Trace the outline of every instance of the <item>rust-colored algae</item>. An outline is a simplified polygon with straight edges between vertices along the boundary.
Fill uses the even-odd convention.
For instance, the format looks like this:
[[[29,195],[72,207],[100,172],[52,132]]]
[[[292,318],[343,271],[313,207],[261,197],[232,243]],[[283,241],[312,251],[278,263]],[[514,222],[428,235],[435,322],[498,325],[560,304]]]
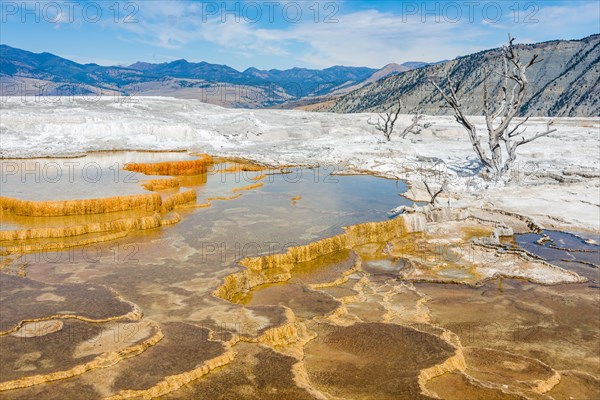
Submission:
[[[154,193],[93,199],[46,201],[29,201],[6,197],[0,197],[0,212],[27,217],[46,217],[105,214],[116,212],[139,211],[153,214],[141,217],[121,218],[110,221],[79,224],[70,226],[59,226],[6,231],[0,232],[0,239],[3,243],[2,254],[19,254],[35,252],[45,248],[43,243],[22,243],[26,240],[66,238],[86,235],[90,236],[76,240],[53,242],[51,248],[57,251],[72,247],[77,247],[122,238],[130,231],[157,228],[161,226],[174,224],[180,221],[179,215],[173,214],[165,218],[161,214],[168,213],[182,206],[195,207],[208,207],[213,200],[229,200],[241,196],[238,192],[262,186],[262,181],[248,186],[234,189],[231,197],[210,197],[207,204],[195,204],[197,199],[196,190],[190,189],[169,194]],[[197,155],[201,158],[196,160],[153,163],[127,163],[124,169],[149,175],[167,175],[176,176],[205,174],[213,163],[212,157],[208,155]],[[146,190],[157,191],[179,189],[181,184],[179,178],[171,178],[145,180],[142,185]],[[248,162],[239,161],[232,168],[237,171],[258,171],[263,168]],[[103,235],[91,236],[98,233]]]
[[[177,224],[182,218],[175,212],[164,217],[157,213],[150,216],[126,218],[100,223],[93,223],[74,226],[31,229],[24,230],[0,231],[0,241],[9,242],[2,245],[0,254],[19,254],[34,253],[40,251],[58,251],[70,248],[84,246],[118,239],[127,236],[128,232],[158,228],[162,226]],[[24,240],[37,239],[64,239],[92,234],[103,233],[102,235],[67,241],[67,240],[47,242],[23,243]],[[11,241],[16,243],[12,245]]]
[[[290,271],[299,263],[306,262],[331,253],[349,249],[356,246],[368,243],[388,241],[397,236],[417,230],[421,230],[425,224],[424,216],[418,214],[403,214],[391,220],[380,222],[367,223],[346,227],[343,234],[324,239],[302,246],[291,247],[284,253],[259,257],[245,258],[239,262],[248,269],[241,272],[227,276],[224,283],[215,291],[215,296],[232,301],[241,294],[261,284],[285,281],[290,278]]]
[[[142,185],[145,189],[151,191],[155,191],[171,189],[179,188],[180,184],[179,180],[176,178],[170,178],[166,179],[156,179],[144,181]]]
[[[0,231],[0,241],[2,243],[1,255],[30,253],[48,249],[45,243],[23,243],[29,240],[67,238],[88,235],[76,240],[64,240],[50,243],[51,248],[56,251],[108,241],[124,237],[131,231],[151,229],[180,222],[180,216],[174,213],[164,218],[161,214],[168,213],[181,206],[196,202],[196,190],[191,189],[162,196],[158,193],[154,193],[91,199],[81,199],[46,201],[32,201],[0,196],[0,212],[21,217],[65,217],[87,215],[107,215],[108,220],[110,213],[134,211],[150,214],[144,216],[121,218],[99,222],[81,223],[69,226],[57,226],[5,231]],[[204,156],[198,160],[177,162],[138,164],[126,164],[133,170],[151,174],[183,174],[202,173],[206,171],[212,160],[210,156]],[[146,190],[155,191],[179,188],[181,182],[176,178],[146,180],[142,185]]]
[[[284,253],[242,259],[239,263],[247,269],[226,277],[214,295],[234,303],[245,304],[282,304],[291,313],[290,322],[296,314],[300,319],[294,322],[296,341],[277,345],[300,360],[294,367],[300,375],[307,376],[308,385],[326,398],[338,397],[369,398],[375,394],[385,398],[437,398],[439,391],[429,383],[443,376],[463,376],[474,384],[481,384],[485,390],[472,386],[473,393],[497,394],[509,398],[535,398],[553,390],[561,381],[561,375],[539,362],[521,357],[520,363],[503,362],[508,372],[503,372],[500,366],[490,364],[492,371],[487,371],[487,364],[468,358],[458,335],[451,331],[432,324],[431,316],[425,304],[430,299],[412,288],[417,295],[414,310],[393,300],[407,288],[413,287],[410,282],[423,279],[417,272],[438,275],[440,282],[463,283],[475,286],[489,279],[515,276],[546,284],[585,281],[577,274],[552,266],[524,253],[513,254],[508,250],[497,251],[495,240],[511,231],[511,225],[505,225],[507,216],[490,211],[485,220],[472,217],[468,210],[459,209],[435,210],[426,209],[382,222],[361,224],[345,228],[344,233],[303,246],[291,247]],[[374,368],[364,368],[363,357],[355,357],[354,351],[373,350],[378,354],[388,354],[398,347],[398,339],[389,348],[381,341],[373,341],[373,335],[391,329],[408,330],[407,324],[420,324],[426,329],[418,329],[419,339],[438,340],[439,346],[419,353],[420,360],[424,355],[437,357],[434,363],[414,368],[409,379],[404,374],[407,368],[391,366],[392,360],[378,358]],[[341,298],[324,312],[318,300],[307,297],[306,290],[320,290],[322,286],[300,275],[301,266],[324,256],[350,251],[359,255],[357,266],[337,273],[340,279],[325,283],[323,287],[349,287],[357,294]],[[326,320],[335,332],[364,329],[366,334],[352,334],[352,340],[332,341],[341,347],[341,355],[336,347],[324,361],[318,358],[328,350],[323,340],[311,341],[318,333],[303,323]],[[378,262],[383,258],[402,263],[389,277],[364,271],[360,262]],[[373,380],[390,372],[407,378],[404,383],[393,379],[394,384],[386,388],[383,382],[361,393]],[[469,253],[458,258],[454,251],[447,253],[446,248],[455,249],[459,245],[482,247],[486,257]],[[315,314],[307,311],[306,304],[296,304],[298,298],[321,311]],[[385,322],[367,333],[367,328],[378,322]],[[423,342],[418,339],[401,348],[407,348]],[[526,370],[512,370],[524,364],[528,359]],[[333,359],[337,362],[334,369],[326,363]],[[309,334],[301,336],[298,331],[307,328]],[[505,379],[509,374],[518,384]]]
[[[178,161],[171,161],[155,163],[129,163],[124,166],[125,170],[141,173],[148,175],[163,175],[167,176],[188,175],[197,175],[205,173],[208,171],[208,167],[213,163],[212,157],[205,154],[203,155],[197,155],[202,157],[196,160]]]
[[[261,187],[265,184],[261,182],[257,183],[246,186],[232,189],[233,192],[245,191],[250,190]]]
[[[166,198],[163,203],[163,209],[166,211],[171,211],[177,207],[183,205],[195,202],[197,197],[196,191],[192,189],[184,192],[180,192],[172,195]]]
[[[19,254],[32,253],[43,250],[49,250],[48,246],[43,243],[25,243],[21,241],[40,239],[63,239],[92,234],[102,233],[102,235],[67,241],[53,241],[50,245],[50,249],[57,251],[69,248],[89,245],[114,240],[124,237],[131,231],[151,229],[180,222],[180,215],[173,213],[164,218],[157,212],[150,215],[140,217],[122,218],[110,221],[82,224],[71,226],[39,228],[5,231],[0,231],[0,242],[4,242],[0,254]],[[151,211],[157,211],[167,213],[181,206],[196,202],[196,193],[194,189],[183,192],[179,192],[168,196],[163,200],[158,194],[142,195],[149,196],[153,199]],[[122,202],[120,197],[107,198],[105,204],[115,204],[119,205],[128,204]],[[101,208],[95,207],[87,208],[83,204],[79,210],[83,212],[91,212],[95,214]],[[69,202],[77,202],[76,199]]]
[[[241,197],[241,193],[238,193],[231,196],[226,197],[222,196],[214,197],[210,197],[206,200],[209,201],[223,201],[232,200]]]
[[[124,218],[106,222],[85,224],[73,226],[40,228],[35,228],[23,230],[0,231],[0,241],[10,241],[34,239],[47,238],[60,238],[78,236],[93,233],[112,232],[151,229],[161,226],[163,223],[162,219],[158,213],[154,213],[153,215],[136,218]]]
[[[84,215],[105,213],[134,210],[155,211],[161,210],[162,200],[160,195],[156,193],[125,196],[118,196],[106,198],[73,200],[53,201],[30,201],[7,197],[0,196],[0,210],[21,216],[57,216]]]
[[[351,248],[362,244],[388,241],[395,237],[403,234],[420,230],[420,226],[425,222],[420,220],[421,215],[413,214],[405,214],[388,221],[378,222],[372,222],[355,225],[345,228],[345,233],[317,241],[304,246],[298,246],[289,248],[286,253],[243,259],[240,264],[257,271],[274,268],[292,268],[296,263],[305,262],[327,254]]]
[[[196,204],[197,194],[195,189],[180,190],[182,182],[181,178],[171,177],[143,181],[142,186],[153,193],[92,199],[80,199],[49,201],[32,201],[0,196],[0,214],[11,215],[19,217],[64,217],[102,215],[101,219],[95,218],[94,222],[78,221],[70,221],[64,226],[65,220],[58,221],[56,226],[14,230],[0,231],[0,256],[9,256],[46,251],[57,251],[120,239],[128,235],[130,231],[146,230],[176,224],[181,220],[180,216],[172,211],[181,207],[209,207],[214,200],[232,200],[242,195],[238,192],[253,189],[262,186],[262,182],[234,189],[231,196],[217,196],[208,198],[207,203]],[[196,155],[200,159],[188,161],[178,161],[154,163],[127,163],[125,169],[149,175],[189,176],[193,177],[205,175],[214,160],[208,155]],[[246,171],[260,171],[265,168],[241,159],[233,161],[219,161],[230,163],[225,170],[237,172]],[[138,216],[124,218],[120,214],[111,220],[110,213],[126,213],[134,210]],[[263,175],[252,180],[263,179]],[[168,191],[161,194],[156,191]]]
[[[245,258],[239,262],[246,270],[226,277],[213,294],[231,302],[243,304],[257,316],[268,320],[270,324],[252,334],[245,332],[228,341],[217,343],[215,332],[186,322],[184,327],[172,322],[165,323],[165,339],[145,352],[114,353],[125,358],[141,355],[124,363],[123,370],[111,376],[110,389],[102,396],[109,399],[154,398],[180,390],[206,395],[200,388],[214,377],[212,371],[236,362],[239,348],[232,349],[238,340],[249,349],[275,349],[277,357],[286,357],[287,386],[306,389],[317,398],[431,398],[446,397],[444,389],[470,388],[473,397],[487,393],[494,398],[521,398],[515,392],[539,395],[566,390],[561,385],[574,384],[561,381],[561,373],[525,357],[513,360],[514,354],[487,349],[481,358],[481,348],[464,348],[458,335],[437,325],[426,304],[432,298],[421,294],[412,283],[431,276],[441,282],[476,283],[482,280],[476,269],[482,267],[487,279],[494,279],[499,266],[503,276],[513,271],[494,257],[497,266],[481,266],[478,258],[453,261],[454,252],[443,251],[457,244],[468,244],[469,248],[484,248],[487,256],[495,256],[498,249],[489,241],[500,235],[499,225],[482,220],[469,225],[469,212],[450,209],[408,213],[386,221],[360,224],[344,228],[344,233],[302,246],[290,247],[285,253]],[[0,241],[39,239],[111,232],[98,238],[127,234],[131,230],[148,229],[179,222],[179,215],[171,211],[181,206],[208,207],[213,200],[227,200],[241,196],[240,191],[261,187],[262,183],[234,189],[232,197],[211,197],[206,204],[196,204],[196,190],[177,191],[184,181],[171,178],[146,181],[144,188],[154,191],[169,190],[169,196],[163,192],[154,215],[77,226],[0,232]],[[253,376],[230,392],[241,398],[263,392],[248,392],[254,384],[264,390],[265,398],[281,398],[285,392],[269,388],[273,367],[249,358],[235,371],[263,371],[263,378]],[[175,175],[192,174],[195,167],[184,164],[158,167],[157,163],[138,168]],[[4,388],[0,383],[0,391],[66,378],[88,371],[87,366],[58,375],[40,375],[26,385]],[[232,165],[221,172],[260,171],[251,166]],[[111,356],[90,368],[110,366],[120,361]],[[336,300],[321,288],[340,288],[342,296]],[[387,274],[377,273],[376,263],[384,258],[395,268],[378,267]],[[598,382],[579,375],[569,375],[574,382]],[[69,242],[65,246],[92,240],[105,240],[89,237]],[[336,258],[333,267],[318,258]],[[515,258],[515,262],[532,264],[538,261]],[[244,303],[253,292],[255,296],[250,305]],[[288,280],[288,285],[267,285]],[[193,382],[210,373],[209,379]],[[79,319],[78,314],[61,317]],[[376,266],[362,268],[369,261]],[[314,330],[315,323],[326,330]],[[293,204],[302,197],[292,197]]]

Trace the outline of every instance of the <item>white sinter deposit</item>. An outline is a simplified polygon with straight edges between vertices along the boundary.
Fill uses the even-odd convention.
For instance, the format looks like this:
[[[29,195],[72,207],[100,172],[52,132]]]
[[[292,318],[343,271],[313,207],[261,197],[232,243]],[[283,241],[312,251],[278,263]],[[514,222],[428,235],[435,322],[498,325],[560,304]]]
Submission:
[[[393,134],[390,144],[366,121],[377,117],[373,114],[346,114],[314,113],[301,111],[228,109],[191,100],[156,97],[134,97],[129,99],[105,97],[100,99],[64,98],[23,99],[17,98],[3,98],[0,114],[0,156],[4,158],[73,155],[92,150],[163,150],[184,149],[222,155],[242,156],[273,165],[304,165],[329,164],[341,172],[361,170],[408,179],[413,185],[412,197],[426,198],[423,192],[422,174],[405,172],[416,167],[430,168],[436,163],[448,176],[448,194],[440,197],[441,201],[455,206],[486,207],[498,208],[527,215],[545,227],[599,231],[600,211],[599,161],[600,155],[600,118],[560,118],[554,125],[558,131],[520,148],[517,167],[520,175],[510,183],[487,183],[473,171],[478,165],[466,133],[451,117],[427,116],[424,121],[434,125],[417,136],[409,134],[403,141]],[[534,118],[528,122],[530,135],[545,127],[547,119]],[[396,122],[398,132],[408,125],[412,116],[404,115]],[[475,121],[485,134],[483,118],[477,117]],[[438,187],[441,179],[429,178],[431,186]]]

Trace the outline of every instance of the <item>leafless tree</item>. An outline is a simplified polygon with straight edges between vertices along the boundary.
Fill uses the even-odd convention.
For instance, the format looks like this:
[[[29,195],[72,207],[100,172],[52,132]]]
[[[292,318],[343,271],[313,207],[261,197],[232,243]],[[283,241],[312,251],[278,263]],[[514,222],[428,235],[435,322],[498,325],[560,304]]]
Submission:
[[[369,119],[368,124],[375,126],[375,129],[382,132],[387,140],[387,141],[391,141],[391,134],[393,133],[394,127],[400,113],[402,106],[401,100],[398,100],[398,104],[396,109],[388,111],[383,114],[379,114],[376,122],[374,122]]]
[[[394,130],[395,124],[403,106],[402,102],[399,98],[396,108],[379,115],[377,121],[367,120],[368,124],[375,126],[375,129],[382,132],[387,140],[387,141],[391,141],[391,136]],[[405,138],[408,133],[419,134],[423,128],[427,128],[431,126],[431,124],[421,124],[420,121],[423,117],[419,112],[413,118],[412,123],[400,133],[400,138]]]
[[[524,133],[526,129],[523,125],[528,121],[529,117],[511,126],[512,122],[523,104],[528,84],[526,73],[529,68],[542,61],[536,54],[528,63],[521,62],[519,55],[515,52],[514,39],[509,36],[508,43],[501,49],[503,66],[502,72],[497,72],[502,78],[501,87],[495,108],[491,106],[488,92],[487,77],[484,83],[483,105],[488,136],[488,151],[485,150],[481,143],[481,138],[474,124],[469,120],[465,114],[458,95],[461,83],[454,84],[449,75],[447,77],[447,90],[443,90],[436,82],[432,80],[433,85],[453,110],[456,120],[467,130],[470,140],[477,155],[481,162],[489,171],[494,178],[499,178],[510,169],[516,159],[516,151],[518,147],[554,132],[557,129],[551,129],[552,121],[548,123],[544,131],[525,137]],[[506,159],[503,154],[502,143],[505,147]]]
[[[423,178],[422,181],[431,199],[428,203],[435,207],[436,203],[436,200],[439,195],[446,190],[447,182],[447,180],[444,180],[438,190],[433,190],[425,178]]]
[[[422,130],[428,128],[433,124],[429,123],[420,123],[423,116],[421,113],[416,113],[413,117],[411,124],[402,131],[399,136],[402,140],[406,137],[408,133],[412,133],[416,135],[421,133]]]

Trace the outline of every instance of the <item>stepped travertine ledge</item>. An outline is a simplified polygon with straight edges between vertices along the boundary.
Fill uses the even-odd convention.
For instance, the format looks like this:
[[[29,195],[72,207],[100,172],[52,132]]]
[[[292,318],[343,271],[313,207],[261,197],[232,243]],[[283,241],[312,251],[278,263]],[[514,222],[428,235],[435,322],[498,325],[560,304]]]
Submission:
[[[499,2],[266,2],[194,2],[176,0],[130,3],[3,2],[0,54],[0,394],[2,400],[160,399],[169,400],[435,400],[600,400],[600,36],[597,29],[600,5],[597,1],[517,3]]]

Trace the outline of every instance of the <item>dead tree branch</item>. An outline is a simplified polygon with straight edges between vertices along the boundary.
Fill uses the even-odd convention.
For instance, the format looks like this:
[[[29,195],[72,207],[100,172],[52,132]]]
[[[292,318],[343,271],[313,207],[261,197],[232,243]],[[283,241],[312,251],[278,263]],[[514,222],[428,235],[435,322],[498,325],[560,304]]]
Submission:
[[[443,192],[446,190],[447,182],[447,180],[444,180],[442,184],[438,190],[434,191],[429,185],[426,179],[422,179],[422,181],[430,197],[429,205],[430,204],[434,206],[435,206],[437,197]]]
[[[393,110],[378,115],[378,120],[375,122],[368,120],[367,122],[371,125],[375,126],[375,129],[382,132],[387,140],[387,141],[391,141],[391,134],[393,133],[394,127],[399,115],[402,108],[402,104],[399,98],[397,107],[394,112]]]
[[[423,129],[429,128],[433,124],[429,123],[422,124],[421,121],[423,117],[422,113],[418,113],[414,115],[410,125],[405,128],[400,134],[399,137],[403,140],[410,132],[416,135],[420,134]]]
[[[520,146],[556,131],[556,129],[551,129],[552,121],[548,124],[546,130],[526,138],[524,137],[525,125],[529,117],[513,125],[513,120],[518,114],[524,102],[527,88],[529,83],[526,75],[528,69],[541,61],[536,54],[528,63],[523,63],[516,51],[513,38],[509,34],[508,43],[501,49],[502,65],[502,71],[495,73],[502,78],[498,98],[491,101],[488,86],[488,76],[484,79],[483,92],[483,107],[488,138],[487,142],[488,148],[484,149],[482,145],[481,136],[474,125],[465,114],[464,109],[460,101],[458,94],[461,82],[454,84],[449,75],[447,76],[446,89],[442,89],[436,82],[432,81],[433,85],[443,98],[453,110],[456,121],[466,129],[473,147],[481,163],[491,174],[495,178],[499,178],[511,168],[516,159],[516,150]],[[514,140],[517,136],[521,136],[521,140]],[[504,142],[505,152],[501,149]]]
[[[391,136],[394,131],[395,124],[403,107],[403,102],[399,98],[396,108],[387,112],[378,115],[378,121],[373,121],[369,120],[366,122],[370,125],[375,126],[375,129],[382,132],[387,141],[391,141]],[[421,113],[414,114],[414,116],[410,125],[403,130],[399,135],[401,139],[406,137],[408,133],[419,134],[422,130],[431,126],[431,123],[423,124],[420,122],[423,117]]]

